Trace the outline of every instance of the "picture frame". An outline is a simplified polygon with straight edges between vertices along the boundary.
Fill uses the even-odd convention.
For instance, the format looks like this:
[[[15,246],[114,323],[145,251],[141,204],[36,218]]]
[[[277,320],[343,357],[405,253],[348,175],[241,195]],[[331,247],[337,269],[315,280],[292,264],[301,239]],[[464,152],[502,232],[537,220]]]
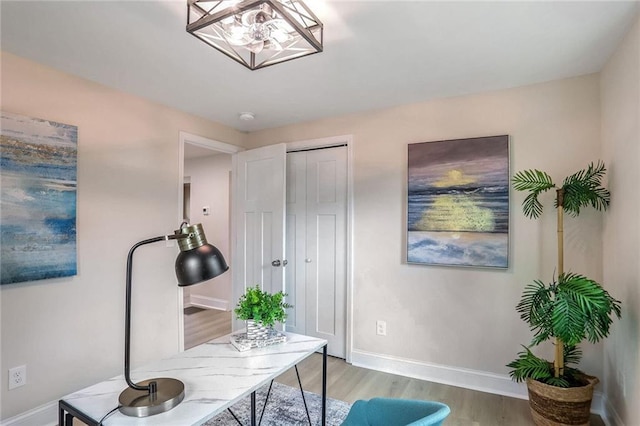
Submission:
[[[0,213],[1,244],[0,253],[0,285],[10,284],[77,275],[76,224],[77,174],[77,140],[78,130],[76,126],[4,112],[0,115],[0,160],[3,166],[0,171],[2,206]]]
[[[509,250],[509,187],[510,171],[508,135],[501,135],[408,144],[407,225],[407,263],[414,264],[496,268],[508,268]]]

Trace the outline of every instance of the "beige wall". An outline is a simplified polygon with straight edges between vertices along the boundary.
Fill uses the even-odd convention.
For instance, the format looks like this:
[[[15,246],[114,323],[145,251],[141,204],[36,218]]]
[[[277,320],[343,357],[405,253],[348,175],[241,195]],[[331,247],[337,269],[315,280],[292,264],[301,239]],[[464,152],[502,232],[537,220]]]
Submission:
[[[511,172],[529,168],[541,168],[558,180],[600,158],[600,119],[598,75],[582,77],[473,96],[441,100],[296,125],[249,134],[248,146],[255,147],[274,143],[350,134],[354,137],[354,301],[353,348],[357,351],[424,363],[450,366],[506,375],[506,365],[532,336],[514,309],[525,285],[537,278],[551,281],[556,265],[555,216],[551,194],[543,199],[546,209],[541,220],[535,221],[524,218],[519,207],[525,196],[520,193],[511,193],[511,229],[510,268],[505,270],[407,265],[405,261],[407,143],[504,134],[511,135]],[[586,210],[578,220],[567,218],[565,267],[598,280],[602,279],[601,258],[601,214]],[[602,375],[602,345],[585,347],[584,368],[594,375]],[[387,336],[376,336],[376,319],[387,321]]]
[[[528,343],[531,334],[514,310],[524,285],[537,278],[551,280],[555,266],[555,221],[550,196],[544,198],[545,212],[541,221],[528,220],[521,213],[522,194],[512,192],[510,266],[508,271],[409,265],[405,264],[406,169],[407,143],[500,134],[511,135],[511,171],[540,167],[558,180],[602,156],[600,95],[603,99],[602,135],[613,197],[611,212],[600,214],[588,210],[577,220],[566,218],[566,268],[602,280],[602,217],[606,218],[605,247],[619,247],[618,238],[624,237],[624,250],[607,250],[604,263],[605,284],[614,278],[613,295],[623,299],[625,316],[607,347],[586,345],[583,369],[607,379],[615,409],[629,420],[640,418],[625,408],[619,384],[611,378],[619,364],[627,376],[627,401],[638,397],[638,292],[640,232],[637,225],[638,195],[633,183],[638,181],[638,106],[633,97],[637,90],[637,27],[612,60],[602,78],[593,75],[491,93],[434,101],[290,126],[247,135],[39,65],[8,54],[2,54],[2,110],[79,126],[78,175],[78,221],[79,275],[73,278],[4,286],[0,289],[2,331],[2,384],[10,367],[27,363],[29,385],[9,392],[2,385],[2,419],[7,418],[120,372],[122,368],[125,252],[138,240],[171,231],[176,227],[178,187],[178,132],[182,130],[232,144],[254,147],[275,143],[348,134],[354,135],[354,299],[354,350],[427,363],[505,374],[521,343]],[[177,289],[172,279],[172,265],[177,249],[158,244],[137,251],[134,284],[133,359],[135,364],[175,352],[178,347]],[[387,320],[387,337],[375,336],[375,320]],[[635,234],[628,231],[630,223],[635,223]]]
[[[184,175],[189,176],[191,185],[191,195],[190,218],[192,223],[202,223],[205,230],[208,241],[220,249],[231,268],[230,235],[230,192],[231,154],[219,154],[185,161]],[[208,282],[195,286],[189,287],[191,298],[200,296],[216,299],[228,302],[230,309],[236,303],[231,300],[231,273],[226,273]],[[206,217],[201,210],[205,206],[210,206],[210,214]]]
[[[612,337],[606,341],[604,360],[607,394],[610,404],[609,409],[617,414],[624,424],[631,426],[640,424],[640,365],[640,210],[640,106],[640,20],[639,18],[601,74],[603,156],[609,166],[609,186],[612,193],[611,209],[605,218],[604,235],[604,280],[612,294],[623,302],[623,318],[613,328]]]
[[[242,142],[244,135],[231,129],[40,65],[7,53],[1,53],[2,110],[78,126],[78,164],[77,219],[78,273],[77,277],[1,286],[1,418],[4,419],[57,399],[65,394],[120,373],[123,365],[125,264],[128,249],[139,240],[172,232],[178,225],[178,160],[179,132],[183,131],[238,145]],[[173,265],[178,249],[158,243],[137,249],[134,268],[133,294],[132,361],[134,365],[178,352],[178,288],[175,284]],[[7,369],[23,364],[27,365],[28,385],[7,392]]]

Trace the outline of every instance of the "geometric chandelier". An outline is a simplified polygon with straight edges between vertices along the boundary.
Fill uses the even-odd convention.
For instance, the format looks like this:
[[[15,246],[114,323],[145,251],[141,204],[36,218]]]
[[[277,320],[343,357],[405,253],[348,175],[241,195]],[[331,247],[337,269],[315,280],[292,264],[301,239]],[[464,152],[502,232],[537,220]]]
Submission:
[[[248,68],[253,70],[323,51],[323,24],[301,0],[188,0],[187,21],[186,31]]]

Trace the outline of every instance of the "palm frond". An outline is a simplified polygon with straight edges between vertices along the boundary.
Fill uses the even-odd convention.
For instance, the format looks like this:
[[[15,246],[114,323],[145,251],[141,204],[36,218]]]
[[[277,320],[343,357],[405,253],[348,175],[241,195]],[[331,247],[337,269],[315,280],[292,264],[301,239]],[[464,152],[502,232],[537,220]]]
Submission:
[[[516,311],[521,314],[521,318],[530,325],[530,329],[535,333],[531,344],[536,345],[552,337],[553,329],[553,325],[551,319],[551,314],[553,310],[553,291],[540,281],[537,280],[533,283],[526,286],[520,301],[516,307]]]
[[[530,191],[539,193],[547,190],[555,186],[550,176],[545,172],[535,169],[531,170],[526,170],[518,172],[513,176],[512,181],[515,189],[519,191]]]
[[[596,342],[607,336],[612,322],[611,316],[612,312],[619,317],[620,309],[620,302],[613,298],[596,282],[581,275],[570,273],[560,275],[554,302],[554,310],[552,316],[554,335],[570,346],[575,345],[585,338],[591,342]]]
[[[564,192],[563,207],[569,215],[576,216],[580,213],[580,209],[585,206],[590,205],[598,210],[606,210],[610,202],[610,194],[608,190],[600,185],[606,171],[605,164],[601,161],[596,164],[590,163],[588,167],[573,174],[564,179],[562,188]]]
[[[512,379],[518,382],[524,381],[525,379],[530,378],[546,382],[553,377],[552,371],[549,362],[543,359],[536,357],[527,347],[523,346],[524,350],[518,353],[518,358],[506,366],[512,369],[509,373]]]
[[[528,194],[522,204],[523,208],[523,212],[526,217],[533,218],[538,218],[542,214],[543,208],[541,203],[538,198],[538,192],[533,192]]]
[[[543,207],[538,198],[539,194],[548,190],[556,186],[551,178],[547,173],[535,169],[521,171],[515,174],[512,179],[513,184],[515,189],[519,191],[528,191],[530,192],[523,202],[523,211],[525,215],[530,218],[537,218],[542,214]]]
[[[565,365],[570,364],[574,364],[574,365],[578,364],[582,357],[582,351],[576,346],[566,345],[565,343],[564,348],[564,357]]]
[[[554,386],[564,388],[568,388],[570,387],[570,383],[565,377],[561,376],[562,377],[551,377],[544,381],[546,382],[544,383]]]

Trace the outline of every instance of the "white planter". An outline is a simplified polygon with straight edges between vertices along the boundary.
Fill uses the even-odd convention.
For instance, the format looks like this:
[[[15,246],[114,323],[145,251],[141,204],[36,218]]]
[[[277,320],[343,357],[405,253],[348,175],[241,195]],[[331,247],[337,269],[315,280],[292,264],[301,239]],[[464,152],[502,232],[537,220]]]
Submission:
[[[253,320],[246,320],[247,339],[258,340],[267,339],[269,336],[270,327],[266,327],[258,323]]]

